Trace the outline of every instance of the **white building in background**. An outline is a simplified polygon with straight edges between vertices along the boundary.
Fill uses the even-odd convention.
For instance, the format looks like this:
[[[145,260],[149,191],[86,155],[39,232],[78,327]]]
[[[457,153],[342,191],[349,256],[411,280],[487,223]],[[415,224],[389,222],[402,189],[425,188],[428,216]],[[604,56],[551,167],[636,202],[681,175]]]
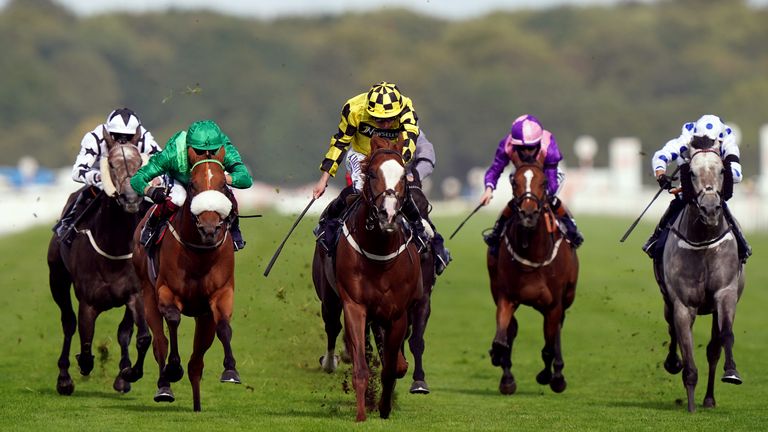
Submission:
[[[652,155],[642,155],[640,141],[636,138],[627,137],[615,138],[608,145],[608,167],[594,167],[594,160],[599,148],[593,137],[581,136],[574,142],[574,151],[580,161],[576,167],[563,166],[566,178],[559,195],[577,217],[581,215],[610,215],[620,217],[635,218],[643,211],[658,190],[654,183],[644,187],[642,179],[651,175],[650,160]],[[0,174],[0,235],[25,229],[35,225],[52,225],[58,217],[69,194],[82,185],[72,181],[70,168],[60,170],[51,184],[13,184]],[[734,195],[729,204],[745,231],[768,230],[768,124],[761,127],[759,151],[760,162],[758,173],[746,173],[745,180],[734,188]],[[256,184],[249,190],[235,190],[241,209],[273,207],[280,212],[298,214],[311,199],[313,183],[299,188],[290,189],[264,184]],[[460,178],[447,178],[439,187],[445,197],[453,198],[440,202],[433,202],[434,214],[466,214],[476,206],[484,189],[484,174],[486,167],[476,167],[467,172],[465,191],[469,191],[469,196],[460,194],[462,187]],[[512,196],[508,168],[500,179],[491,204],[482,211],[497,213]],[[663,193],[644,216],[644,221],[657,222],[672,197]],[[319,201],[314,204],[311,213],[319,214],[328,202],[338,194],[338,186],[334,182]],[[20,164],[19,170],[25,178],[33,176],[30,170],[37,168],[35,162],[25,158]],[[427,191],[432,185],[428,178],[424,186]]]

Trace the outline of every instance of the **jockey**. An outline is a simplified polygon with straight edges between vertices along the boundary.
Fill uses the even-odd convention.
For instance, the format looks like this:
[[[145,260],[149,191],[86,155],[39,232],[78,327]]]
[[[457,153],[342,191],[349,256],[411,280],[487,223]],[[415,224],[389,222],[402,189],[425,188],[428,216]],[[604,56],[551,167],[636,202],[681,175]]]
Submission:
[[[575,220],[562,202],[556,195],[564,180],[564,174],[559,168],[559,163],[562,158],[554,136],[548,131],[544,129],[538,119],[531,115],[525,114],[514,120],[509,134],[500,141],[496,151],[494,161],[485,174],[485,190],[480,200],[482,205],[490,204],[499,177],[511,160],[516,170],[518,163],[532,163],[538,161],[543,161],[543,168],[548,180],[548,193],[551,208],[566,227],[566,238],[576,247],[580,246],[583,242],[583,237],[576,227]],[[490,233],[483,237],[492,255],[497,256],[501,235],[507,222],[512,215],[513,209],[507,204]]]
[[[666,174],[666,169],[669,162],[676,161],[680,165],[687,164],[690,157],[689,147],[707,148],[714,144],[719,146],[719,152],[725,168],[730,170],[733,183],[739,183],[742,179],[742,168],[740,164],[740,153],[733,131],[718,116],[706,114],[695,122],[688,122],[683,125],[680,136],[670,140],[658,151],[654,155],[652,161],[652,168],[657,181],[661,188],[669,190],[675,195],[651,236],[642,248],[651,258],[661,256],[669,227],[676,219],[686,204],[679,190],[672,190],[672,178]],[[752,253],[751,248],[725,202],[723,200],[723,210],[725,218],[732,227],[737,241],[739,257],[743,264]]]
[[[410,98],[403,96],[395,84],[382,82],[372,86],[368,92],[360,94],[348,100],[343,107],[338,132],[331,138],[330,147],[320,166],[321,176],[313,189],[313,197],[318,199],[325,191],[329,178],[335,174],[346,152],[345,164],[352,180],[352,185],[342,190],[339,196],[330,203],[321,216],[317,232],[324,233],[329,222],[339,218],[345,210],[348,195],[361,192],[363,181],[360,162],[370,153],[370,139],[375,134],[390,140],[396,140],[401,137],[404,139],[403,159],[406,164],[412,159],[419,134],[418,119]],[[430,239],[421,220],[422,217],[412,199],[408,195],[403,203],[402,211],[414,229],[419,245],[419,250],[423,251]],[[324,244],[322,233],[320,238],[327,250],[334,245]],[[446,251],[435,251],[441,256],[446,256]]]
[[[140,242],[145,246],[149,244],[159,224],[184,204],[187,197],[186,185],[188,184],[191,168],[188,164],[186,148],[190,147],[196,150],[207,151],[217,151],[221,146],[225,147],[224,168],[228,173],[226,177],[227,184],[234,188],[243,189],[250,187],[253,182],[252,176],[242,161],[239,152],[215,122],[211,120],[193,122],[186,131],[182,130],[173,135],[166,144],[163,151],[153,156],[131,179],[131,185],[136,192],[149,198],[157,204],[153,210],[141,234]],[[232,210],[234,217],[230,228],[235,250],[244,249],[245,243],[239,228],[238,207],[235,197],[229,188],[225,188],[233,205]],[[167,174],[170,178],[170,193],[166,195],[165,188],[150,186],[149,180],[161,174]]]
[[[106,142],[103,134],[104,128],[116,143],[123,144],[131,142],[137,133],[139,136],[137,144],[140,153],[148,156],[161,151],[152,134],[144,128],[135,112],[128,108],[120,108],[112,111],[107,117],[105,123],[99,125],[84,135],[81,141],[81,148],[72,170],[72,179],[89,187],[81,188],[72,204],[67,208],[62,217],[52,229],[63,243],[70,246],[74,237],[72,228],[75,222],[99,191],[103,189],[101,169],[101,163],[102,157],[106,158],[107,152]]]

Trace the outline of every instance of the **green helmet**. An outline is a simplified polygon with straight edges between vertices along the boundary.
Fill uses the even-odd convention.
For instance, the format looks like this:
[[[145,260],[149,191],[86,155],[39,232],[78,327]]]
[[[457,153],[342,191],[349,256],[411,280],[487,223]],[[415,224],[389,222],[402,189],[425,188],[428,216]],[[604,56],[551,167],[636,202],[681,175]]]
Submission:
[[[186,142],[188,146],[198,150],[209,151],[216,150],[229,142],[229,138],[223,133],[218,125],[213,120],[203,120],[192,123],[188,129],[186,136]]]

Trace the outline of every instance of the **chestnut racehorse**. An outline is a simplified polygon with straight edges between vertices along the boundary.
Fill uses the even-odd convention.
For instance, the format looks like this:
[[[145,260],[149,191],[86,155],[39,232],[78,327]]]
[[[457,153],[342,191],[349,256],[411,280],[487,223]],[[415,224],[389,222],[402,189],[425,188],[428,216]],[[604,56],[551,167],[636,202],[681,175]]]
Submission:
[[[366,359],[365,341],[368,323],[381,329],[383,335],[381,383],[383,392],[378,406],[381,418],[388,418],[392,408],[392,398],[396,379],[404,376],[407,371],[407,364],[401,352],[408,324],[408,308],[423,293],[420,258],[409,234],[402,227],[400,209],[406,194],[404,163],[402,157],[402,141],[394,143],[374,135],[371,141],[371,152],[364,162],[365,179],[361,196],[343,226],[343,232],[337,247],[335,261],[323,252],[316,249],[313,267],[313,276],[318,294],[323,302],[323,315],[328,336],[329,352],[321,361],[325,370],[332,371],[335,366],[333,351],[340,328],[338,324],[339,304],[334,298],[332,285],[336,286],[344,314],[345,341],[353,362],[353,383],[356,395],[358,421],[366,420],[365,397],[370,372]]]
[[[230,325],[234,298],[234,250],[228,234],[232,216],[232,204],[228,196],[223,160],[225,151],[222,146],[218,151],[197,151],[188,147],[187,154],[190,168],[190,181],[187,187],[188,199],[170,221],[157,249],[158,270],[155,283],[150,278],[146,251],[138,240],[142,225],[135,232],[134,262],[142,282],[147,321],[154,337],[153,350],[160,369],[160,373],[155,401],[174,402],[174,397],[170,383],[179,381],[184,373],[180,361],[177,333],[182,314],[193,317],[196,321],[193,350],[188,365],[188,373],[193,393],[193,410],[200,411],[200,382],[204,366],[203,357],[217,335],[224,348],[224,371],[221,382],[240,382],[231,348],[232,329]],[[170,354],[168,350],[168,339],[164,333],[163,318],[167,322],[170,341]]]
[[[136,146],[140,134],[136,133],[130,144],[117,144],[108,132],[103,130],[109,154],[102,161],[103,192],[90,186],[71,195],[67,205],[71,204],[77,193],[92,193],[96,195],[74,224],[75,237],[70,246],[62,245],[57,236],[53,235],[48,248],[49,281],[51,293],[60,310],[64,340],[61,354],[58,360],[59,372],[56,389],[60,395],[71,395],[74,390],[74,384],[69,374],[69,355],[72,337],[77,326],[80,338],[80,352],[76,357],[81,375],[89,375],[94,366],[92,347],[96,319],[104,311],[125,305],[125,313],[117,332],[117,340],[121,348],[120,371],[113,384],[114,389],[122,394],[131,390],[131,384],[143,376],[143,363],[151,339],[144,317],[144,311],[139,282],[131,262],[132,234],[141,217],[141,198],[134,192],[129,183],[130,178],[142,164],[141,154]],[[132,367],[128,351],[134,323],[137,327],[137,361]],[[74,291],[79,303],[77,318],[73,310],[69,286],[74,284]]]
[[[496,317],[497,327],[490,354],[493,366],[501,366],[503,373],[499,387],[501,394],[513,394],[516,390],[516,385],[511,369],[511,350],[519,326],[514,314],[520,304],[531,306],[543,315],[545,344],[542,353],[544,368],[536,377],[538,383],[544,385],[549,384],[552,390],[559,393],[565,389],[566,382],[562,372],[564,365],[561,349],[561,332],[566,310],[574,301],[578,272],[578,261],[575,250],[566,239],[549,204],[547,192],[547,179],[540,163],[520,164],[515,173],[512,182],[514,198],[509,204],[516,211],[504,230],[497,258],[488,253],[487,260],[492,294],[497,307]]]

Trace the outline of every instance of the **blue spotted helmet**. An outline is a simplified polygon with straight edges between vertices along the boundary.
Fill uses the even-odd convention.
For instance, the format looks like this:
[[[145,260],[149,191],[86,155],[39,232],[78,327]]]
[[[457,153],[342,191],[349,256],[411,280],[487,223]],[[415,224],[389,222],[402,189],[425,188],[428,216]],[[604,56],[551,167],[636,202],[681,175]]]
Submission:
[[[692,133],[694,137],[706,137],[714,141],[722,141],[727,133],[728,131],[726,126],[718,116],[707,114],[698,119],[693,127]]]

